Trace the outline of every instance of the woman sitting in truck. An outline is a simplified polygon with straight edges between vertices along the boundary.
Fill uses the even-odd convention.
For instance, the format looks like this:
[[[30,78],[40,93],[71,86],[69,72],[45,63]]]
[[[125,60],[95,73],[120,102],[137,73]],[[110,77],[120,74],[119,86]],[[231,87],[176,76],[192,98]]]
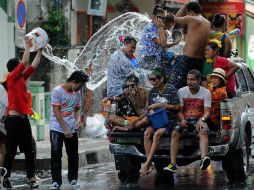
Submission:
[[[172,85],[167,83],[166,75],[163,69],[153,69],[149,77],[150,82],[153,87],[151,90],[149,100],[149,105],[148,109],[149,113],[153,113],[158,111],[158,110],[163,108],[166,109],[169,122],[168,126],[164,126],[161,128],[156,128],[150,121],[149,116],[146,116],[141,120],[136,123],[135,127],[143,126],[148,125],[145,131],[144,136],[144,146],[147,158],[146,162],[145,162],[140,171],[140,176],[146,175],[152,171],[151,165],[153,156],[155,152],[158,148],[160,141],[162,135],[168,132],[171,132],[172,127],[175,125],[177,119],[177,115],[179,108],[179,99],[177,93],[177,89]]]
[[[223,69],[219,68],[215,68],[212,73],[208,78],[209,83],[208,84],[208,88],[211,93],[212,102],[211,107],[210,116],[208,121],[208,125],[211,130],[217,130],[219,126],[220,105],[220,101],[227,99],[226,85],[225,72]]]
[[[225,72],[225,78],[227,81],[226,89],[227,91],[228,98],[231,98],[236,96],[235,82],[235,78],[234,74],[236,73],[239,68],[239,66],[234,63],[230,61],[226,58],[224,57],[218,56],[219,49],[221,46],[220,41],[216,40],[211,40],[207,45],[205,54],[206,62],[203,67],[202,74],[203,80],[210,74],[214,68],[222,68]],[[202,83],[202,86],[205,86],[204,83]]]

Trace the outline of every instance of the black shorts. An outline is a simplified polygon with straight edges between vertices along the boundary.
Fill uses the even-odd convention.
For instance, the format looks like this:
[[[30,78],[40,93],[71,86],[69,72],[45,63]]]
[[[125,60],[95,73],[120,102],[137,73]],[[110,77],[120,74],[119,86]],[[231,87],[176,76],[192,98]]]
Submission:
[[[1,132],[1,129],[0,131],[0,144],[6,144],[6,135]]]
[[[202,72],[202,68],[204,63],[204,59],[202,58],[193,58],[183,55],[179,55],[176,59],[175,63],[171,66],[169,72],[167,72],[168,82],[173,85],[178,89],[183,87],[187,85],[187,75],[190,70],[195,69],[200,70],[198,71]]]

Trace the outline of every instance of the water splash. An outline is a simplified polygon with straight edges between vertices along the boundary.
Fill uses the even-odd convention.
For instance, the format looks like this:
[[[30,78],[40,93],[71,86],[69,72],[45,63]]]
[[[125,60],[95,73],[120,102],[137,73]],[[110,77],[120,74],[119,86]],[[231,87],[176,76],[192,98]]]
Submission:
[[[109,57],[112,52],[112,50],[120,48],[119,40],[119,36],[123,35],[127,36],[128,35],[134,36],[139,43],[140,38],[141,38],[144,26],[151,21],[148,16],[137,13],[130,12],[123,14],[109,22],[105,25],[97,32],[93,35],[87,43],[83,50],[76,60],[75,59],[75,64],[78,68],[83,69],[92,64],[93,71],[90,79],[90,83],[86,86],[93,90],[99,86],[102,82],[106,80],[107,69]],[[136,54],[139,50],[137,46]]]
[[[48,44],[47,45],[43,50],[42,55],[51,61],[52,61],[57,64],[62,65],[69,71],[72,72],[76,70],[78,70],[78,66],[77,68],[74,63],[71,62],[66,59],[62,59],[54,55],[52,51],[52,47]]]
[[[90,80],[87,84],[88,88],[93,91],[99,87],[106,82],[107,78],[107,73],[108,61],[110,56],[115,49],[120,49],[119,36],[123,35],[125,36],[130,35],[134,37],[138,41],[137,46],[135,54],[137,55],[140,49],[139,42],[143,34],[143,29],[145,25],[152,21],[151,20],[148,15],[144,15],[139,13],[129,12],[123,14],[112,20],[105,25],[91,37],[82,51],[75,61],[72,63],[66,59],[62,59],[58,57],[53,55],[52,51],[52,47],[48,45],[44,48],[43,53],[44,56],[57,64],[62,65],[67,68],[70,73],[76,70],[81,69],[83,70],[91,65],[92,65],[92,70]],[[147,79],[147,75],[151,72],[143,69],[136,70],[136,75],[140,77],[142,84],[147,87],[152,87]],[[171,51],[178,53],[182,52],[182,46],[181,44],[173,47]]]

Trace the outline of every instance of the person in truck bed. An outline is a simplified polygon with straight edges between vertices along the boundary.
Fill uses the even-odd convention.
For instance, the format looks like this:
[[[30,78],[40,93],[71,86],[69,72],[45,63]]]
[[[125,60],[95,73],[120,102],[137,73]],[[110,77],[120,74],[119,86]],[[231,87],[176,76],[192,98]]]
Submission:
[[[167,83],[166,75],[163,69],[154,69],[151,73],[149,79],[153,87],[151,90],[149,100],[149,105],[148,109],[149,113],[155,112],[163,108],[166,109],[169,122],[166,126],[161,126],[161,128],[156,128],[151,122],[148,115],[141,120],[136,123],[136,127],[143,126],[148,126],[145,131],[144,136],[144,145],[147,158],[146,162],[143,165],[140,171],[140,176],[146,175],[152,171],[152,159],[155,152],[158,148],[160,141],[162,135],[166,133],[170,132],[173,127],[177,122],[177,113],[179,109],[179,99],[177,93],[177,89],[172,85]]]
[[[211,93],[212,103],[210,116],[208,122],[209,128],[212,130],[217,130],[219,126],[220,105],[220,101],[223,100],[227,99],[226,85],[225,72],[223,69],[219,68],[215,68],[212,73],[208,78],[209,83],[208,84],[208,88]]]
[[[174,173],[177,172],[176,159],[178,151],[178,147],[181,139],[186,132],[193,132],[198,136],[199,140],[200,150],[201,154],[201,158],[200,169],[205,170],[210,164],[210,159],[207,155],[208,151],[208,135],[210,131],[206,122],[206,119],[208,119],[210,114],[211,104],[211,96],[210,91],[199,85],[201,81],[201,74],[199,70],[194,69],[189,71],[187,77],[187,82],[188,86],[179,89],[178,93],[180,101],[180,111],[178,114],[180,121],[175,127],[172,132],[171,139],[170,152],[171,162],[168,166],[164,168],[164,171],[169,171]]]
[[[103,102],[110,101],[115,101],[123,103],[125,101],[126,105],[120,107],[125,107],[125,110],[121,109],[121,114],[113,114],[108,117],[108,121],[110,125],[113,125],[115,130],[126,131],[131,129],[132,128],[128,127],[133,125],[137,122],[139,117],[144,114],[144,112],[148,105],[149,91],[143,87],[139,85],[139,78],[133,74],[126,79],[123,93],[121,97],[109,97],[104,99]]]

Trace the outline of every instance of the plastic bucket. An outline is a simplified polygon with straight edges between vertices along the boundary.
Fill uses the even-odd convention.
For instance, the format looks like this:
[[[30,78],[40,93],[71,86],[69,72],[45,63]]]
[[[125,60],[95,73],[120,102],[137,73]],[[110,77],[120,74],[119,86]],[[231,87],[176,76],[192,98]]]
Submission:
[[[48,36],[47,34],[43,29],[38,27],[38,28],[33,29],[30,33],[29,33],[24,36],[28,36],[31,40],[32,45],[31,43],[30,53],[31,52],[38,51],[38,49],[43,48],[48,44]]]
[[[154,112],[155,113],[149,114],[149,119],[151,122],[153,126],[153,128],[157,129],[161,128],[165,128],[166,127],[170,124],[169,121],[167,112],[165,108],[161,108],[163,109],[159,109]]]

